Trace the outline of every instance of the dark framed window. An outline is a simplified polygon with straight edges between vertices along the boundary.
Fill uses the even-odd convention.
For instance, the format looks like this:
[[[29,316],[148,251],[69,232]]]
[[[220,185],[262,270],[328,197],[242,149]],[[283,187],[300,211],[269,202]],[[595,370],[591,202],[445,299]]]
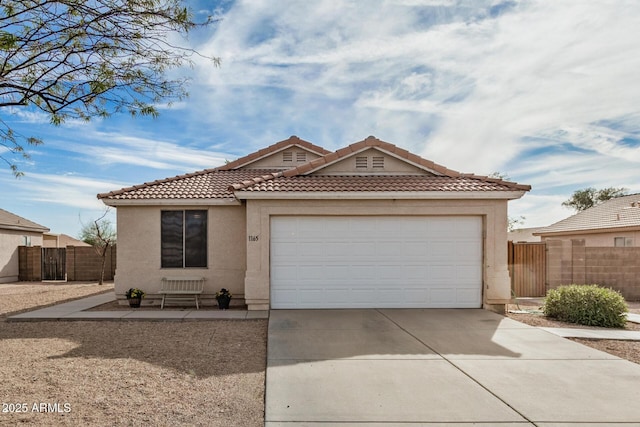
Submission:
[[[161,268],[207,267],[207,210],[180,210],[178,211],[161,211]]]

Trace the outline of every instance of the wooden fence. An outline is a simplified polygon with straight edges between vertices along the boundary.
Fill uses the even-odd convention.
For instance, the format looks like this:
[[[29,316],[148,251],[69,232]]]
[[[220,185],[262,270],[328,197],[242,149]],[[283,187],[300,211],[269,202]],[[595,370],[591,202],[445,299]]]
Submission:
[[[509,240],[508,245],[508,261],[511,280],[512,291],[516,297],[544,297],[546,294],[546,245],[544,242],[534,243],[515,243]]]
[[[68,246],[62,249],[54,248],[42,248],[38,246],[19,246],[19,280],[24,281],[57,280],[80,281],[94,281],[100,278],[102,259],[95,251],[93,247],[87,246]],[[112,246],[107,253],[104,280],[113,280],[116,267],[116,247]]]

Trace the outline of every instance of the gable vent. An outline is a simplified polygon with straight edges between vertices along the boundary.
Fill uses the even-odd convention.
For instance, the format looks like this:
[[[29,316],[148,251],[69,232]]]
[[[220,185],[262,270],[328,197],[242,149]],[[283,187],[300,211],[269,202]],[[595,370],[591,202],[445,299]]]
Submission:
[[[286,151],[284,152],[283,153],[283,162],[292,162],[293,160],[293,153],[290,151]]]
[[[306,162],[306,152],[296,152],[296,161],[299,162]]]
[[[372,159],[372,167],[375,169],[383,169],[384,167],[384,157],[382,156],[374,156]]]
[[[356,160],[355,158],[356,164],[356,168],[361,168],[366,169],[368,166],[368,158],[365,156],[356,156]]]

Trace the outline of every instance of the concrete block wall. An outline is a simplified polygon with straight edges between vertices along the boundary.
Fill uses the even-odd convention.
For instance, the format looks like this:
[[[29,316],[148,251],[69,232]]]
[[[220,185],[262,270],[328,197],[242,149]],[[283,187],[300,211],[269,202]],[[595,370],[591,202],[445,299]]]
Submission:
[[[586,247],[585,252],[586,261],[585,270],[586,282],[614,288],[622,293],[626,300],[640,300],[640,247]]]
[[[583,239],[573,240],[547,240],[547,289],[554,289],[561,285],[576,284],[595,284],[617,290],[629,301],[640,301],[640,247],[586,247]]]
[[[42,251],[41,246],[21,246],[18,248],[19,254],[19,271],[18,280],[23,281],[41,281],[42,277],[41,273],[42,269]]]
[[[567,284],[572,283],[573,278],[572,263],[572,246],[571,241],[563,240],[546,240],[547,254],[547,289],[553,289],[563,284]]]
[[[89,281],[98,280],[100,276],[101,265],[102,259],[96,252],[93,247],[71,246],[67,246],[66,258],[67,268],[67,280],[72,281]],[[104,280],[113,280],[115,271],[116,251],[115,246],[108,249],[105,267]]]

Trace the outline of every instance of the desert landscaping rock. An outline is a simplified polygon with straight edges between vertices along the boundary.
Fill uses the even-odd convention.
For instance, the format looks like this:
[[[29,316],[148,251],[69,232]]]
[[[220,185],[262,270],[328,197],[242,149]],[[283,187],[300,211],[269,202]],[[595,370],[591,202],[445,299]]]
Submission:
[[[30,300],[33,308],[113,289],[111,285],[74,284],[56,285],[0,285],[0,378],[0,394],[4,403],[13,403],[12,413],[0,413],[0,425],[74,426],[79,425],[140,425],[261,426],[264,422],[264,392],[266,349],[266,320],[233,321],[225,320],[188,322],[107,321],[41,322],[5,322],[5,316],[27,310]],[[18,402],[26,411],[16,412]]]

